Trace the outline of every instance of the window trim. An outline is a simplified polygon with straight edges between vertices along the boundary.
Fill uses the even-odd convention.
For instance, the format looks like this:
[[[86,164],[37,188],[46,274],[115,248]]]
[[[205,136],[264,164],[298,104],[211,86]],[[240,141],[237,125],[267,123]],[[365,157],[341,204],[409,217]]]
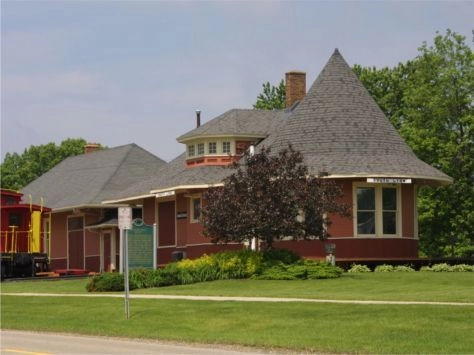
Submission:
[[[202,197],[200,193],[196,194],[192,194],[190,197],[189,219],[190,223],[198,223],[200,222],[200,218],[201,212],[199,212],[199,214],[197,218],[195,218],[195,207],[194,202],[195,200],[199,200],[199,208],[202,209]]]
[[[200,156],[204,156],[205,154],[205,144],[204,142],[200,142],[198,143],[197,144],[197,154],[195,155]]]
[[[208,155],[217,155],[218,153],[218,146],[217,141],[216,141],[212,140],[214,141],[209,141],[207,142],[207,146],[208,150],[207,151]],[[212,153],[211,150],[211,144],[212,146],[212,147],[214,151]]]
[[[354,237],[371,238],[392,238],[401,237],[402,233],[402,211],[401,184],[376,184],[361,182],[353,182],[353,229]],[[357,217],[358,210],[357,205],[357,192],[358,188],[363,188],[366,187],[370,187],[374,188],[375,202],[375,234],[358,234]],[[383,188],[396,188],[396,201],[397,205],[396,214],[396,234],[384,234],[383,231]]]

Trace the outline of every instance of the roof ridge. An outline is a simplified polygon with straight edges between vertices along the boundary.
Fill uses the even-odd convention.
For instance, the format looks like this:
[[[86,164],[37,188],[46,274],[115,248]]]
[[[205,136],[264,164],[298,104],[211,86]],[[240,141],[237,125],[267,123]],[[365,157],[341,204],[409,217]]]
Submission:
[[[119,161],[118,165],[117,166],[114,170],[112,174],[109,175],[107,179],[104,179],[103,183],[98,191],[94,196],[94,200],[98,199],[101,200],[99,196],[103,193],[105,186],[106,188],[109,184],[117,174],[118,171],[126,160],[133,148],[138,146],[134,143],[129,143],[131,144],[128,144],[108,149],[116,150],[127,147],[127,151],[126,152]]]

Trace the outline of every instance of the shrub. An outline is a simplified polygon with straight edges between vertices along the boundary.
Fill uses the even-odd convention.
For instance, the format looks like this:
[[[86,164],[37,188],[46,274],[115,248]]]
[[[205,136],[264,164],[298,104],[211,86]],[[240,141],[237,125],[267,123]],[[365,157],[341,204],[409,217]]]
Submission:
[[[359,264],[352,264],[350,269],[346,272],[353,273],[366,273],[371,272],[371,270],[368,266]]]
[[[301,257],[293,251],[285,249],[272,249],[265,251],[263,254],[263,262],[268,263],[276,263],[280,262],[287,265],[295,263],[302,259],[301,258]]]
[[[405,265],[398,265],[396,266],[395,266],[393,271],[396,272],[415,272],[415,268],[414,270],[411,266]]]
[[[425,272],[474,272],[474,265],[460,264],[451,266],[446,263],[439,263],[441,264],[436,264],[430,267],[431,266],[424,266],[420,268],[420,271]]]
[[[300,260],[297,262],[289,265],[282,262],[277,263],[264,269],[261,273],[253,276],[254,279],[267,280],[293,280],[316,279],[336,278],[341,276],[343,272],[341,268],[322,262],[311,260]]]
[[[97,292],[120,291],[124,291],[124,275],[117,273],[104,273],[93,276],[86,285],[87,292]],[[130,284],[130,290],[132,287]]]
[[[397,265],[399,266],[395,266],[393,271],[396,272],[415,272],[415,271],[412,267],[405,265]]]
[[[451,270],[454,272],[474,272],[474,265],[473,265],[462,264],[452,265]]]
[[[374,272],[392,272],[394,271],[394,267],[392,265],[384,264],[383,265],[379,265],[375,267]]]
[[[141,268],[135,269],[130,270],[129,275],[129,285],[131,289],[133,284],[133,289],[146,288],[154,287],[154,270],[150,269]]]
[[[323,279],[336,278],[340,277],[343,273],[343,271],[340,267],[334,266],[325,262],[321,262],[312,260],[305,260],[304,263],[307,269],[307,279]]]
[[[435,272],[450,272],[452,271],[450,265],[449,265],[446,263],[439,263],[441,264],[436,264],[431,267],[431,270]]]

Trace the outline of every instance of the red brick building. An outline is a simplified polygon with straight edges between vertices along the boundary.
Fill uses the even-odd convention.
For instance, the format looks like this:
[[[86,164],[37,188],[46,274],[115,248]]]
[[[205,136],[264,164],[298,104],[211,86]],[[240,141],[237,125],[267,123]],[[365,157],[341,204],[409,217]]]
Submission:
[[[195,128],[176,139],[183,144],[183,153],[166,165],[158,158],[149,156],[146,160],[128,156],[123,166],[112,153],[92,159],[94,153],[69,161],[67,169],[61,164],[25,188],[24,192],[38,197],[43,196],[46,204],[52,208],[52,264],[64,267],[81,267],[96,271],[117,268],[119,249],[117,234],[116,207],[122,205],[129,205],[141,210],[145,224],[157,224],[157,255],[159,264],[167,263],[180,252],[187,257],[192,258],[224,249],[245,248],[242,244],[217,245],[202,236],[202,226],[199,221],[200,206],[204,203],[202,195],[209,187],[219,185],[232,170],[222,168],[241,156],[250,145],[270,147],[274,153],[290,144],[303,153],[305,163],[312,174],[335,180],[344,190],[343,200],[352,207],[352,217],[330,216],[329,243],[335,245],[337,259],[353,259],[410,258],[418,256],[417,205],[417,191],[420,186],[450,184],[451,178],[417,158],[388,120],[337,50],[336,50],[308,91],[304,72],[288,72],[286,78],[287,106],[285,110],[266,111],[250,109],[232,109],[201,125],[199,112]],[[318,241],[288,241],[277,242],[276,246],[292,249],[306,257],[325,258],[325,243]],[[115,161],[115,172],[105,169],[108,158]],[[124,178],[127,171],[135,171],[135,176]],[[85,174],[94,167],[99,180],[94,173]]]

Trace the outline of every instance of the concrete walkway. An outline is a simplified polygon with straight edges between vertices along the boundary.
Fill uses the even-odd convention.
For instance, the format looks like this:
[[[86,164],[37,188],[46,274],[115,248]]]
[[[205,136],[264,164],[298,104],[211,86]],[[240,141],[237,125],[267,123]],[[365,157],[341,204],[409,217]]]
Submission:
[[[224,301],[247,302],[295,302],[318,303],[348,304],[393,305],[423,305],[446,306],[466,306],[474,307],[474,302],[445,302],[423,301],[391,301],[369,300],[339,300],[319,299],[297,298],[250,297],[215,296],[194,296],[172,295],[159,295],[137,294],[130,294],[130,299],[154,299],[177,300],[206,301]],[[124,298],[124,294],[95,293],[79,294],[70,294],[64,293],[60,294],[52,293],[0,293],[0,296],[5,296],[46,297],[97,297]]]

